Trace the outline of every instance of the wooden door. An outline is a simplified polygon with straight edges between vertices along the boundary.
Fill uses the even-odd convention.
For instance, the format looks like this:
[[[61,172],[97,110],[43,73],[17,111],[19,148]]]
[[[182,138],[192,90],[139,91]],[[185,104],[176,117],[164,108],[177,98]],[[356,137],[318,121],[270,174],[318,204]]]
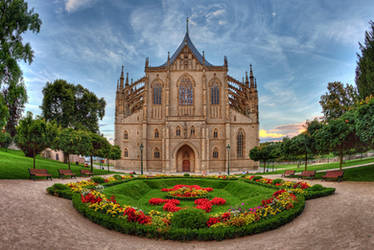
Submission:
[[[188,160],[183,160],[182,168],[183,172],[190,172],[190,161]]]

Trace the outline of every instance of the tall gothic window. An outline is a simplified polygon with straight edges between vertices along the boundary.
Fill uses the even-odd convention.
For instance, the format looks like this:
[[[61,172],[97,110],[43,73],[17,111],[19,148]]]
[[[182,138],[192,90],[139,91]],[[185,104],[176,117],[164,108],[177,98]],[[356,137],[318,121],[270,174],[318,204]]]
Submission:
[[[181,132],[180,127],[177,127],[176,130],[176,136],[180,136],[181,134]]]
[[[128,132],[126,129],[124,132],[124,139],[127,140],[128,140]]]
[[[211,89],[211,104],[219,104],[219,87],[216,85],[214,85]]]
[[[218,130],[216,129],[214,129],[213,136],[215,138],[219,137],[218,136]]]
[[[191,80],[187,77],[185,76],[180,80],[179,93],[179,105],[193,105],[193,88]]]
[[[191,136],[194,136],[195,134],[195,129],[193,125],[191,128]]]
[[[214,148],[213,153],[213,158],[217,159],[218,157],[218,152],[217,148]]]
[[[128,149],[126,147],[124,150],[124,157],[127,158],[128,156]]]
[[[237,135],[237,157],[243,157],[244,153],[244,135],[242,131],[239,131]]]
[[[159,159],[160,157],[160,152],[158,148],[155,148],[154,153],[154,157],[155,159]]]
[[[158,84],[153,87],[153,104],[162,104],[162,87]]]
[[[158,129],[155,129],[154,136],[154,138],[159,138],[159,133]]]

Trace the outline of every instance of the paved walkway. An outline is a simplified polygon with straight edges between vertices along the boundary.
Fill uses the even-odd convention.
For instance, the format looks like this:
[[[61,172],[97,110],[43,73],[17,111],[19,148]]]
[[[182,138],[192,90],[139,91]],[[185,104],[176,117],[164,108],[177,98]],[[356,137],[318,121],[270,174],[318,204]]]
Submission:
[[[374,249],[374,183],[359,183],[347,182],[337,183],[323,182],[324,185],[338,188],[335,195],[308,201],[303,214],[290,223],[278,229],[255,235],[217,242],[179,242],[149,239],[126,235],[108,230],[91,222],[76,212],[72,205],[71,201],[48,195],[44,189],[56,182],[68,182],[69,180],[38,181],[22,180],[0,180],[0,249],[157,249],[287,249]],[[311,183],[321,183],[317,179]]]

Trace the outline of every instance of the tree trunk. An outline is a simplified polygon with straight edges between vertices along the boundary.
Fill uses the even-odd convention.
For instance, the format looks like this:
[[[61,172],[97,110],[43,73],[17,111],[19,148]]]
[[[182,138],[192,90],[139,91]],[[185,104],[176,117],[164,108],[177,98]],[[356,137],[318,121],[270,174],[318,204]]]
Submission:
[[[91,168],[91,172],[93,172],[93,157],[94,156],[90,155],[90,160]]]
[[[307,170],[307,166],[308,156],[307,150],[305,153],[305,172]]]
[[[63,152],[64,158],[64,163],[67,164],[68,162],[68,155],[70,154]]]
[[[340,157],[340,162],[339,167],[340,165],[340,170],[342,170],[343,158],[343,149],[341,148],[339,153],[340,153],[339,159]]]
[[[71,155],[67,154],[68,168],[69,169],[71,169],[70,164],[70,156]]]
[[[266,171],[266,161],[264,161],[264,174]]]

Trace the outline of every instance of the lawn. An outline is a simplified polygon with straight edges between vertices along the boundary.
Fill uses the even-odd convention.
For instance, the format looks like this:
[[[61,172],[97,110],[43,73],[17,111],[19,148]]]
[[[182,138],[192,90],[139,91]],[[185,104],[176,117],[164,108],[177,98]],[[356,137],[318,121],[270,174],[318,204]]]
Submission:
[[[166,199],[167,192],[162,192],[160,188],[170,188],[177,184],[185,184],[190,185],[194,184],[199,185],[202,187],[211,187],[215,190],[209,193],[210,197],[220,197],[226,199],[226,204],[218,206],[213,206],[211,214],[227,211],[231,207],[238,207],[240,206],[248,208],[255,207],[261,205],[261,201],[270,197],[274,192],[274,190],[262,186],[250,184],[239,181],[196,180],[180,179],[164,179],[160,180],[137,180],[107,188],[103,192],[109,197],[114,195],[118,203],[134,206],[142,209],[143,211],[148,212],[152,210],[163,212],[162,206],[151,205],[147,202],[152,198],[159,198]],[[181,200],[180,207],[194,207],[194,201],[186,201]]]
[[[339,162],[331,162],[333,163],[314,165],[308,165],[307,170],[325,170],[330,169],[339,168]],[[360,159],[348,160],[343,163],[343,167],[345,167],[369,163],[374,162],[374,157],[369,157],[371,158]],[[296,172],[300,172],[304,171],[304,165],[300,165],[299,169],[297,166],[293,167],[287,167],[287,170],[295,170]],[[286,170],[284,169],[280,170],[277,170],[273,172],[262,173],[258,173],[259,175],[272,174],[280,174],[282,173]],[[279,166],[275,166],[275,169],[280,166],[278,165]]]
[[[343,181],[348,181],[367,182],[374,182],[374,164],[372,165],[366,166],[348,169],[346,169],[344,170],[344,174]],[[316,176],[317,178],[321,178],[325,173],[317,173]]]
[[[0,179],[28,179],[29,177],[28,168],[33,168],[33,158],[25,157],[22,151],[8,149],[7,151],[0,149]],[[47,159],[41,158],[39,155],[36,159],[36,168],[43,169],[47,169],[53,178],[57,178],[58,174],[57,169],[68,169],[68,165],[58,161]],[[80,166],[71,165],[71,169],[78,177],[80,174],[79,170],[83,169],[87,169]],[[104,174],[108,174],[107,170],[94,169],[94,174],[98,175]],[[109,173],[114,173],[113,171]]]

